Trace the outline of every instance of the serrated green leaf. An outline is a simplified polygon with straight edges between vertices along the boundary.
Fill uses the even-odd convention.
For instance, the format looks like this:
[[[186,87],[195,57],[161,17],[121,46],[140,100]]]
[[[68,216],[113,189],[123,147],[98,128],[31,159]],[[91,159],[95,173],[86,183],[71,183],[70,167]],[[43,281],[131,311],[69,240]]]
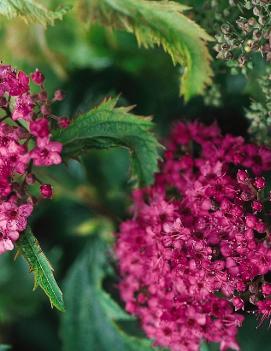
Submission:
[[[50,263],[43,252],[37,240],[33,234],[30,228],[27,228],[25,232],[21,236],[19,240],[16,245],[19,253],[23,255],[27,262],[29,266],[30,270],[34,275],[34,291],[39,285],[48,297],[50,301],[52,307],[56,307],[59,311],[64,312],[65,310],[63,298],[63,294],[57,284],[53,274],[53,269]]]
[[[10,19],[17,17],[21,17],[28,23],[37,23],[41,24],[45,26],[49,24],[49,25],[53,25],[56,20],[61,20],[68,10],[70,10],[70,6],[64,6],[54,11],[48,9],[38,2],[34,0],[0,0],[0,14]]]
[[[207,42],[212,39],[204,30],[189,18],[183,14],[187,7],[172,1],[123,0],[79,0],[79,12],[82,18],[91,22],[97,21],[111,28],[122,29],[132,33],[136,36],[139,45],[148,48],[157,45],[163,47],[164,51],[170,55],[174,64],[180,64],[185,68],[181,78],[180,92],[184,96],[185,100],[189,100],[193,96],[203,93],[205,86],[211,84],[212,70],[210,66],[211,57],[208,51]]]
[[[117,99],[109,99],[101,104],[96,108],[76,118],[68,128],[60,131],[54,138],[64,145],[63,153],[64,157],[74,157],[78,156],[92,148],[99,148],[122,147],[128,148],[132,159],[133,173],[142,185],[150,184],[153,179],[153,175],[158,169],[157,165],[159,156],[158,150],[160,146],[151,131],[153,124],[150,118],[144,118],[130,113],[131,107],[116,107]]]
[[[66,313],[62,315],[61,326],[61,335],[63,343],[63,351],[70,351],[78,350],[83,351],[97,350],[102,351],[150,351],[154,349],[150,340],[134,337],[127,334],[117,326],[116,321],[122,319],[127,319],[127,315],[109,295],[103,290],[102,285],[108,255],[106,243],[98,237],[95,237],[90,240],[89,244],[73,265],[68,275],[64,287],[67,309]]]

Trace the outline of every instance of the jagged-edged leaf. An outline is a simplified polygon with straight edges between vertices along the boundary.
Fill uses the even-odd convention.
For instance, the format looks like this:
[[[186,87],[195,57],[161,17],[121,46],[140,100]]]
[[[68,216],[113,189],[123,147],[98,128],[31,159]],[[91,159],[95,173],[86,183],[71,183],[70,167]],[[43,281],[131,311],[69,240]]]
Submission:
[[[23,255],[27,262],[29,266],[30,270],[34,275],[34,290],[39,286],[42,288],[49,299],[52,307],[56,307],[60,311],[64,312],[65,308],[64,306],[63,295],[59,287],[58,286],[53,274],[53,269],[50,263],[43,252],[37,240],[33,234],[30,228],[27,228],[20,238],[17,244],[17,248],[19,253]]]
[[[107,263],[107,255],[108,255],[106,243],[100,237],[96,236],[91,238],[90,242],[73,265],[67,277],[64,287],[67,308],[66,313],[62,315],[61,326],[61,335],[63,343],[63,351],[70,351],[78,350],[83,351],[97,350],[102,351],[149,351],[154,350],[152,346],[151,340],[131,336],[124,332],[117,324],[117,320],[126,320],[130,318],[102,287],[103,280]]]
[[[61,20],[70,8],[70,6],[63,6],[53,11],[50,10],[37,1],[33,0],[0,0],[0,15],[5,16],[10,19],[19,16],[23,18],[26,22],[33,23],[38,23],[44,25],[53,25],[55,21],[59,19]]]
[[[186,100],[198,94],[202,94],[206,85],[211,84],[212,71],[210,65],[211,58],[208,51],[207,42],[212,39],[203,29],[182,13],[189,8],[172,1],[124,0],[79,0],[79,12],[84,20],[96,21],[113,28],[122,29],[135,34],[139,44],[146,48],[160,45],[171,57],[175,64],[180,64],[184,67],[184,71],[182,75],[180,90]]]
[[[68,128],[60,131],[54,138],[64,144],[63,155],[69,157],[75,157],[80,155],[91,148],[97,148],[124,147],[129,149],[131,155],[133,170],[139,181],[143,185],[151,183],[153,179],[153,175],[157,170],[158,154],[159,144],[151,132],[153,124],[150,118],[133,115],[130,111],[132,107],[116,107],[117,99],[110,99],[105,101],[95,108],[75,119]]]

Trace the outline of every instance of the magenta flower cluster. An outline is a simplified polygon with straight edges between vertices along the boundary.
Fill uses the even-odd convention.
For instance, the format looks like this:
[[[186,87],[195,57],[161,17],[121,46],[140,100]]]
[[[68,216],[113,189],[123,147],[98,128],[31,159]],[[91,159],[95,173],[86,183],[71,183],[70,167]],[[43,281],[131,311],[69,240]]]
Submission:
[[[33,171],[33,166],[49,166],[62,163],[61,156],[62,145],[58,142],[51,140],[52,118],[57,120],[62,128],[66,120],[53,115],[51,111],[51,103],[64,99],[61,91],[56,91],[54,98],[50,100],[44,87],[44,76],[38,69],[29,77],[22,71],[17,72],[9,65],[0,64],[0,70],[0,254],[13,249],[14,243],[19,237],[20,233],[26,228],[28,218],[31,214],[36,200],[29,192],[30,186],[38,180]],[[40,188],[41,196],[47,198],[52,197],[52,188],[50,184],[41,184]],[[31,93],[30,86],[31,80],[33,85],[37,86],[37,93]]]
[[[154,340],[155,344],[176,351],[198,351],[202,342],[213,342],[220,343],[220,350],[240,350],[236,338],[238,329],[242,324],[245,311],[256,310],[263,320],[271,315],[271,286],[269,282],[271,267],[271,246],[269,228],[267,221],[269,201],[264,176],[265,172],[271,170],[271,150],[263,146],[246,143],[243,138],[230,135],[223,136],[216,124],[207,127],[197,123],[184,124],[180,122],[173,130],[161,169],[152,187],[134,192],[133,218],[121,224],[116,249],[122,279],[120,283],[120,292],[127,311],[139,317],[142,326],[148,337]]]

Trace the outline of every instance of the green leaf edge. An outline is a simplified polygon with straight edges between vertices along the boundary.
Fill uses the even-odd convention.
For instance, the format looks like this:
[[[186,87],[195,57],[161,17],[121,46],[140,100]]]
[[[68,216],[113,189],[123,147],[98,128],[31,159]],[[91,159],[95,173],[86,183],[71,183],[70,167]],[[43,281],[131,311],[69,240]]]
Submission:
[[[158,170],[158,162],[160,159],[159,151],[163,149],[163,147],[157,140],[151,130],[152,130],[154,126],[151,117],[140,116],[130,113],[133,107],[134,106],[124,107],[116,107],[119,98],[107,98],[99,105],[88,112],[78,116],[73,121],[67,129],[58,130],[54,135],[54,139],[62,143],[63,145],[63,156],[69,158],[75,158],[82,155],[83,153],[91,148],[101,148],[122,147],[128,149],[131,157],[132,171],[132,176],[138,180],[139,185],[143,186],[151,184],[153,181],[153,176]],[[85,122],[86,119],[90,120],[93,119],[93,129],[95,126],[95,121],[99,125],[106,123],[113,123],[115,128],[118,122],[125,124],[137,128],[138,135],[130,135],[131,138],[136,138],[148,145],[150,157],[148,164],[141,164],[140,160],[142,156],[134,150],[133,150],[131,145],[126,144],[115,136],[104,133],[100,135],[94,133],[92,136],[83,135],[79,135],[74,132],[73,138],[69,137],[78,124],[80,128],[80,121]],[[69,152],[68,148],[76,141],[88,139],[95,143],[95,139],[104,138],[108,142],[102,146],[102,141],[98,147],[97,145],[86,148],[82,146],[73,152]],[[105,121],[96,121],[103,113],[107,114]],[[125,137],[129,137],[129,135],[125,135]]]
[[[55,10],[50,10],[37,1],[27,0],[1,0],[2,4],[0,4],[0,14],[8,19],[12,19],[17,17],[21,17],[27,24],[32,23],[37,23],[42,25],[46,27],[48,24],[53,26],[56,20],[62,20],[64,15],[72,9],[72,5],[63,5]],[[3,1],[7,3],[3,3]]]
[[[183,95],[186,102],[194,96],[203,94],[205,87],[211,84],[213,75],[211,64],[212,59],[208,49],[207,42],[214,40],[205,30],[183,13],[183,12],[191,8],[173,1],[125,0],[82,0],[81,5],[83,9],[81,19],[100,23],[110,28],[117,29],[121,29],[134,34],[140,47],[151,48],[155,46],[162,46],[164,51],[170,55],[174,65],[179,64],[185,67],[180,80],[180,94]],[[88,12],[90,19],[86,16]],[[175,21],[178,17],[179,22]]]
[[[34,284],[33,291],[39,286],[45,293],[48,297],[52,308],[55,307],[61,312],[65,312],[65,308],[63,298],[63,294],[58,286],[53,274],[54,269],[45,255],[42,250],[40,246],[38,241],[33,234],[29,226],[21,236],[16,245],[19,254],[23,256],[27,262],[29,266],[30,272],[33,272],[34,276]],[[44,284],[42,277],[47,280],[47,284]],[[42,275],[43,276],[39,277],[39,273],[40,269],[42,271]]]
[[[74,270],[78,270],[83,264],[86,270],[88,268],[89,260],[88,253],[92,251],[95,253],[92,259],[100,268],[100,273],[95,272],[93,282],[92,280],[93,287],[100,296],[100,307],[104,310],[105,318],[115,331],[123,340],[129,348],[129,351],[170,351],[167,349],[153,346],[153,340],[149,339],[146,337],[139,337],[128,334],[118,325],[118,321],[124,321],[135,320],[134,316],[130,315],[124,310],[121,307],[103,288],[103,281],[105,277],[105,270],[103,269],[108,262],[108,254],[110,251],[110,246],[105,240],[98,235],[96,235],[88,241],[88,243],[76,259],[73,265],[68,272],[64,285],[64,289],[68,287],[68,282],[71,277],[74,277]],[[65,336],[66,330],[64,327],[64,323],[63,319],[68,317],[69,309],[66,314],[62,316],[62,322],[60,336],[61,334],[62,340]],[[110,306],[105,308],[105,302],[110,301]],[[106,297],[107,301],[102,300]],[[63,347],[63,351],[67,350]]]

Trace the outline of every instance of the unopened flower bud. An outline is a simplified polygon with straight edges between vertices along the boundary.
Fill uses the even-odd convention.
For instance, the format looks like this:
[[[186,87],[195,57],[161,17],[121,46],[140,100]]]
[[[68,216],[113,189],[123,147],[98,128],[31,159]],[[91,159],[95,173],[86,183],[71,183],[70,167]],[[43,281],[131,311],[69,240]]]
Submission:
[[[50,198],[48,199],[52,198],[53,194],[53,190],[51,185],[49,184],[42,184],[40,187],[40,192],[43,198]]]
[[[257,190],[261,190],[264,189],[266,184],[265,179],[264,177],[257,177],[256,179],[255,177],[254,184],[254,185]]]
[[[41,109],[41,113],[46,116],[50,115],[51,111],[50,106],[49,106],[45,104],[46,105],[42,105],[40,111]]]
[[[237,181],[240,183],[247,183],[249,180],[250,179],[247,171],[245,170],[238,170],[237,175]]]
[[[58,122],[59,127],[64,129],[68,127],[70,124],[70,119],[63,117],[59,119]]]
[[[31,78],[34,83],[38,85],[42,85],[43,81],[44,83],[45,78],[43,74],[42,74],[40,70],[36,69],[34,73],[31,74]]]
[[[62,91],[58,89],[58,90],[55,91],[53,100],[56,101],[62,101],[64,99],[64,95]]]
[[[267,283],[264,283],[262,286],[262,291],[263,295],[271,295],[271,284]]]
[[[253,211],[257,212],[261,212],[263,208],[263,204],[259,201],[255,200],[254,202],[253,200],[252,207]]]

